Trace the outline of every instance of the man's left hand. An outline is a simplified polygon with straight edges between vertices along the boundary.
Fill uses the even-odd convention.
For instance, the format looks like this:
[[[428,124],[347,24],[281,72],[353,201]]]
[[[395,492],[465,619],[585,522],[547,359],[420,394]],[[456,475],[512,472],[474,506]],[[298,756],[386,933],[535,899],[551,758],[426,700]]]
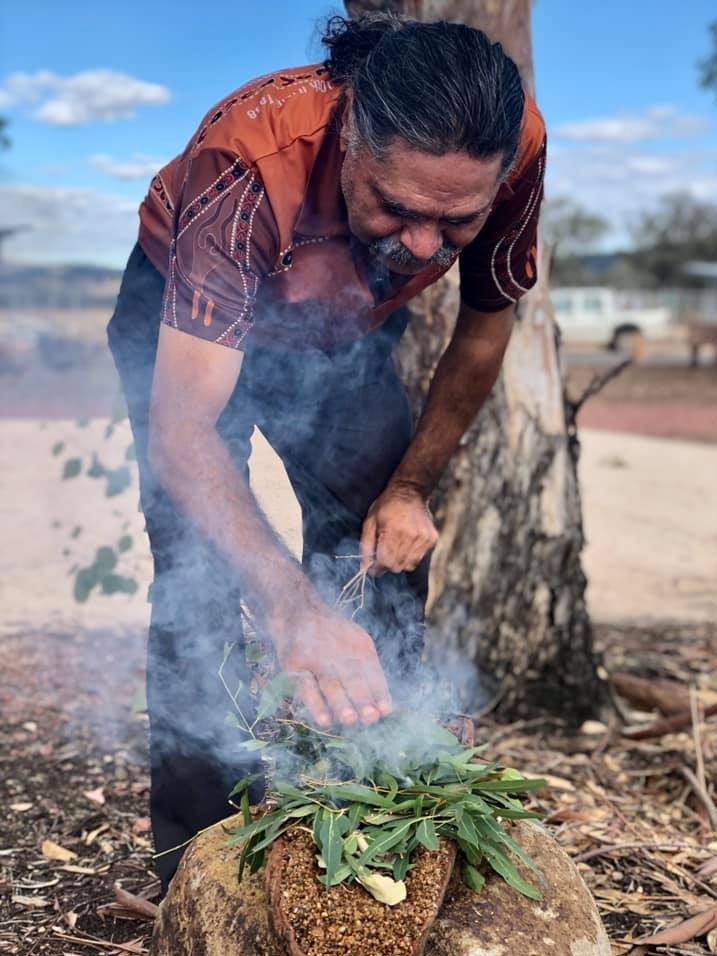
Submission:
[[[396,573],[415,570],[425,556],[437,543],[438,535],[425,500],[417,488],[407,483],[390,484],[371,506],[363,524],[360,547],[362,569],[367,570],[371,576],[378,576],[387,571]]]

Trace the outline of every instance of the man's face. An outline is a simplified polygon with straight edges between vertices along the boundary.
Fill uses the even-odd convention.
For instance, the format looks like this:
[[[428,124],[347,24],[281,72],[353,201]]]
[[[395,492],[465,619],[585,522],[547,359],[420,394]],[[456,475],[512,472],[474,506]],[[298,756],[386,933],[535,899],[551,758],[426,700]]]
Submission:
[[[500,184],[500,156],[478,160],[461,151],[438,156],[413,148],[404,141],[396,138],[383,159],[376,159],[365,147],[351,146],[347,149],[342,168],[341,184],[347,208],[350,231],[391,271],[406,275],[416,274],[430,264],[448,265],[459,251],[473,240],[483,225]]]

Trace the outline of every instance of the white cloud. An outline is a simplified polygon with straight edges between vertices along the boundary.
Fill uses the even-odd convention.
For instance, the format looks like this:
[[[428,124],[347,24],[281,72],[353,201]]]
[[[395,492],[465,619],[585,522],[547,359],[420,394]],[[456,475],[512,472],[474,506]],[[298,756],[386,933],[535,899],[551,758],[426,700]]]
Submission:
[[[39,121],[58,126],[75,126],[99,120],[113,120],[131,117],[137,107],[145,105],[160,105],[169,101],[171,94],[167,87],[137,79],[125,74],[106,69],[96,69],[64,77],[46,70],[33,73],[15,73],[8,76],[0,89],[0,107],[7,108],[11,106],[37,106],[33,114]]]
[[[89,157],[89,163],[96,169],[110,176],[123,180],[148,180],[166,163],[166,159],[160,159],[142,154],[135,154],[128,160],[117,160],[106,154],[96,154]]]
[[[641,212],[654,207],[664,194],[682,191],[701,199],[712,199],[717,193],[714,152],[701,145],[705,140],[698,137],[710,127],[707,118],[687,113],[670,104],[657,104],[638,112],[589,119],[556,127],[549,132],[559,148],[549,150],[547,173],[547,196],[566,196],[607,219],[612,228],[604,243],[607,248],[631,244],[630,224],[635,222]],[[650,147],[653,140],[660,146]]]
[[[129,199],[97,190],[74,188],[59,188],[22,185],[0,186],[0,226],[25,226],[30,228],[7,242],[6,255],[10,261],[52,263],[83,262],[121,266],[126,260],[137,237],[139,199]]]
[[[671,156],[643,154],[635,154],[626,157],[625,162],[626,169],[641,175],[652,176],[660,176],[669,175],[679,164],[679,160]]]
[[[604,244],[608,248],[628,245],[631,241],[630,224],[635,222],[640,212],[655,207],[663,195],[676,192],[686,192],[701,200],[714,202],[717,195],[717,177],[713,151],[697,149],[669,153],[636,149],[628,144],[617,142],[610,145],[603,143],[576,143],[573,147],[548,156],[546,193],[549,197],[566,196],[609,221],[612,229]]]
[[[709,124],[705,117],[681,112],[678,108],[670,105],[657,105],[638,113],[590,119],[560,125],[552,131],[554,137],[581,142],[632,143],[646,140],[665,139],[697,135],[705,130]]]

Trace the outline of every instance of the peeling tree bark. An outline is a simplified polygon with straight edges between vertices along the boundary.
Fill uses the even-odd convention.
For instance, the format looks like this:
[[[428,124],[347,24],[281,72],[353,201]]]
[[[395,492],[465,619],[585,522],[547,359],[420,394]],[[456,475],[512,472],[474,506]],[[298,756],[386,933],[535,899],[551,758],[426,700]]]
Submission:
[[[564,401],[556,329],[547,284],[548,264],[545,248],[541,249],[538,285],[520,301],[517,321],[499,381],[444,475],[432,504],[441,536],[432,564],[428,641],[429,654],[437,660],[454,655],[458,661],[468,657],[475,667],[459,669],[461,704],[475,709],[486,689],[503,717],[522,717],[553,712],[575,723],[596,712],[606,698],[605,687],[597,673],[580,556],[584,542],[577,472],[578,441]],[[455,19],[486,31],[516,61],[528,92],[534,90],[530,24],[531,0],[346,0],[349,14],[390,9],[417,19]],[[411,322],[399,350],[399,364],[416,413],[424,402],[434,365],[449,340],[458,307],[457,275],[450,274],[410,304]]]

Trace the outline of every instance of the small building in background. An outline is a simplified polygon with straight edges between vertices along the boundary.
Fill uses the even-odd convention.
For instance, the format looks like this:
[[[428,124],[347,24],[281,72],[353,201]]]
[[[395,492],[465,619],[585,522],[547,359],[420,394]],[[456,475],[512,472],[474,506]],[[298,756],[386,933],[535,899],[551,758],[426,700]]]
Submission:
[[[684,273],[693,280],[697,280],[699,287],[686,291],[680,306],[680,320],[687,326],[692,364],[696,366],[699,362],[699,356],[704,347],[712,348],[717,356],[717,262],[703,261],[693,261],[685,264]]]

